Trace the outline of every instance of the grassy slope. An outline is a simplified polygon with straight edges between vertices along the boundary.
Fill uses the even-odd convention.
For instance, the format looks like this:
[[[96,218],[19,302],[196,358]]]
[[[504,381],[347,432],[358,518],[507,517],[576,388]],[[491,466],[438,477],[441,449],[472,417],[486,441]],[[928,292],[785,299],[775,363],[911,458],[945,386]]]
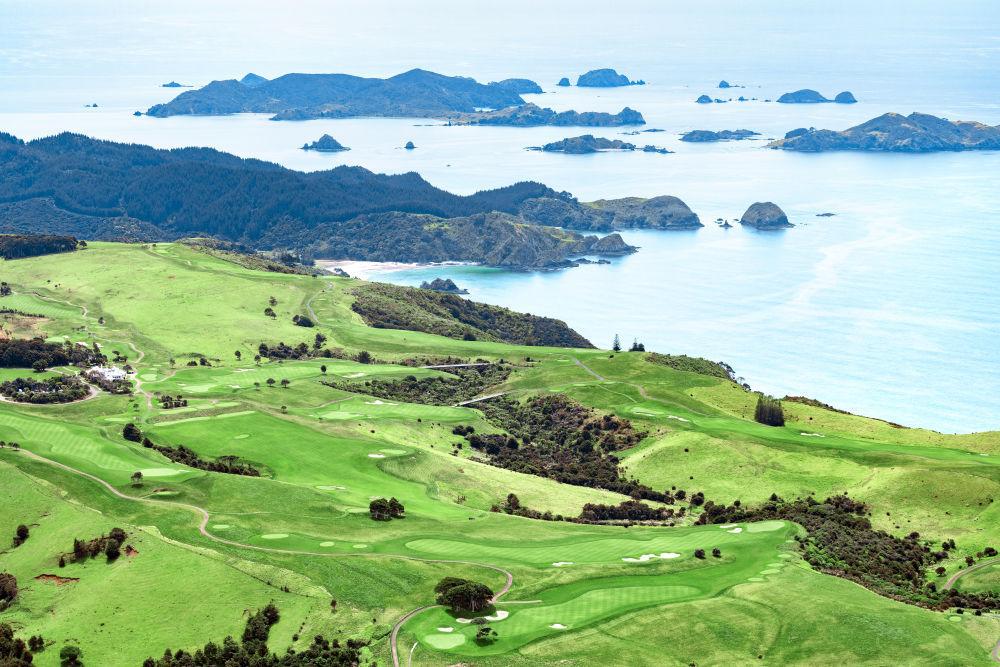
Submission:
[[[652,434],[624,457],[629,473],[659,489],[675,485],[720,501],[755,502],[775,491],[783,495],[851,492],[874,504],[877,523],[890,530],[956,538],[961,556],[985,548],[997,530],[998,434],[955,437],[891,427],[881,422],[795,405],[788,428],[774,430],[741,419],[750,399],[730,383],[645,362],[640,355],[457,341],[427,334],[366,328],[350,309],[352,280],[258,273],[177,245],[143,248],[96,243],[85,252],[4,263],[5,277],[19,292],[33,291],[89,310],[19,294],[20,309],[52,317],[41,325],[52,338],[87,339],[84,323],[112,350],[129,340],[147,355],[138,367],[145,391],[186,395],[192,406],[183,411],[149,410],[146,401],[107,396],[59,408],[0,405],[0,438],[103,478],[127,494],[148,497],[156,487],[171,489],[161,498],[203,506],[212,514],[207,529],[220,537],[268,548],[465,559],[506,567],[516,576],[509,599],[542,599],[534,607],[509,605],[511,617],[494,625],[502,637],[493,647],[476,648],[466,626],[444,634],[435,629],[450,619],[437,609],[408,622],[399,645],[404,652],[420,640],[414,664],[446,664],[470,657],[480,664],[617,661],[733,664],[756,659],[756,651],[783,663],[911,661],[932,654],[943,664],[983,662],[1000,629],[992,619],[966,617],[950,623],[946,616],[887,601],[849,583],[782,565],[768,533],[729,534],[717,528],[629,529],[531,521],[485,511],[512,490],[531,508],[575,514],[584,502],[619,502],[614,494],[516,474],[450,454],[453,424],[492,430],[474,409],[421,406],[356,397],[320,385],[322,362],[328,377],[438,373],[386,364],[366,365],[337,360],[252,364],[259,342],[294,344],[320,331],[349,351],[366,349],[385,361],[429,355],[537,360],[514,373],[503,388],[519,395],[551,390],[566,392],[584,403],[629,418]],[[196,571],[200,588],[226,585],[248,608],[274,596],[287,620],[276,628],[272,647],[281,651],[295,630],[381,637],[402,614],[432,600],[432,584],[445,573],[502,584],[500,574],[478,568],[382,558],[289,555],[220,544],[199,535],[194,512],[120,499],[90,481],[3,449],[0,459],[68,494],[34,532],[28,544],[0,559],[20,580],[45,567],[52,541],[121,523],[153,527],[143,538],[172,571]],[[182,598],[144,547],[132,563],[88,568],[85,580],[57,590],[75,598],[56,607],[74,611],[74,627],[39,619],[33,590],[7,615],[58,642],[87,635],[84,658],[112,655],[111,628],[102,627],[105,593],[124,569],[154,561],[140,585],[149,604],[124,604],[114,618],[133,626],[147,622],[152,605]],[[188,471],[119,436],[122,423],[133,419],[158,443],[183,444],[206,456],[238,454],[260,466],[267,476],[257,479]],[[202,604],[198,620],[170,635],[155,635],[136,655],[195,645],[240,630],[228,607]],[[378,495],[399,497],[407,507],[407,519],[378,525],[367,518],[367,500]],[[221,367],[169,368],[168,360],[197,352],[223,361]],[[312,296],[320,327],[305,330],[290,323]],[[10,526],[26,519],[7,518],[30,490],[13,486],[0,502]],[[675,549],[682,557],[633,565],[620,558]],[[689,555],[695,545],[723,548],[723,559],[697,563]],[[147,485],[135,490],[127,483],[133,471],[144,470]],[[271,294],[278,299],[276,321],[262,315]],[[571,354],[612,382],[600,382],[566,355]],[[375,641],[372,655],[387,662],[387,641]],[[265,387],[267,377],[292,381],[287,389]],[[986,567],[970,586],[992,586]],[[337,599],[339,612],[329,615],[327,594]],[[259,580],[292,589],[285,594]]]

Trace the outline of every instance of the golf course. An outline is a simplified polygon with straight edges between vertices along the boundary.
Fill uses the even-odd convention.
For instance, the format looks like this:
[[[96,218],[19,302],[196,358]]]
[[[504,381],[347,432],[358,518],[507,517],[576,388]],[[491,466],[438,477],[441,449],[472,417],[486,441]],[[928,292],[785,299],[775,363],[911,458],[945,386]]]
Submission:
[[[335,275],[257,271],[193,244],[92,244],[83,250],[0,262],[10,295],[0,297],[0,341],[40,339],[55,349],[97,351],[128,374],[128,392],[97,387],[83,399],[64,403],[0,402],[0,569],[17,579],[17,595],[0,608],[0,618],[20,637],[44,637],[32,664],[55,667],[62,647],[76,646],[85,665],[130,665],[242,636],[250,616],[272,602],[281,614],[266,640],[270,653],[305,652],[318,634],[355,652],[356,665],[478,665],[996,664],[1000,627],[1000,557],[1000,432],[946,435],[848,414],[810,400],[782,400],[784,426],[756,422],[757,395],[701,360],[602,349],[518,344],[505,329],[465,321],[458,308],[430,314],[415,301],[398,303],[392,321],[411,328],[375,328],[354,307],[368,284]],[[859,569],[830,535],[832,520],[849,523],[874,544],[908,549],[917,564],[898,575]],[[491,592],[482,608],[464,610],[439,601],[434,588],[447,577],[481,583]],[[74,540],[99,540],[115,529],[125,531],[120,556],[74,557]],[[79,363],[41,367],[0,366],[0,382],[78,374]],[[581,432],[580,459],[540,455],[542,443],[568,443]],[[599,518],[625,503],[643,503],[656,518]],[[457,338],[434,334],[449,316],[462,321]],[[379,517],[378,501],[393,499],[406,509]],[[580,482],[596,469],[613,471],[598,481]]]

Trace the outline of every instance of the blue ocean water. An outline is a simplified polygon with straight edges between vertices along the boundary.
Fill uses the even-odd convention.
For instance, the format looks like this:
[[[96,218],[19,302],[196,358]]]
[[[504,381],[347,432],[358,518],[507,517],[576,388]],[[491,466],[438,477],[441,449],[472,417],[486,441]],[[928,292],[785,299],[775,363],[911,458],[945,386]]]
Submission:
[[[619,7],[597,2],[507,2],[500,8],[455,2],[275,3],[182,1],[153,7],[121,2],[80,3],[60,0],[43,3],[0,2],[0,130],[28,139],[66,130],[163,147],[202,145],[310,171],[348,163],[391,174],[415,170],[436,186],[464,193],[532,178],[585,199],[672,194],[686,201],[708,226],[696,232],[623,232],[642,251],[605,265],[538,274],[510,273],[471,266],[385,272],[380,278],[409,285],[437,276],[451,277],[480,300],[563,319],[597,344],[607,347],[616,333],[654,349],[726,360],[755,388],[778,394],[806,394],[848,410],[949,433],[1000,428],[1000,269],[1000,154],[988,152],[919,155],[795,154],[764,149],[764,142],[796,127],[844,128],[885,112],[921,112],[998,124],[1000,109],[1000,6],[989,0],[948,5],[926,2],[639,2]],[[676,154],[559,155],[525,151],[526,147],[586,132],[617,138],[619,129],[446,127],[434,121],[403,119],[273,122],[261,115],[157,119],[130,115],[180,92],[159,87],[169,80],[199,86],[217,78],[237,78],[250,71],[270,77],[293,71],[389,75],[415,67],[491,81],[514,76],[536,79],[547,92],[529,99],[557,109],[618,111],[625,105],[643,112],[649,127],[665,129],[630,139],[670,148]],[[751,202],[777,202],[797,226],[779,233],[717,228],[712,220],[738,218]],[[607,65],[649,85],[616,89],[556,88],[557,79]],[[780,105],[762,101],[805,86],[829,96],[850,89],[860,101],[854,105]],[[700,145],[677,140],[688,129],[738,129],[761,131],[762,140]],[[297,148],[328,132],[352,151],[320,155]],[[757,101],[694,105],[703,92],[715,97],[757,97]],[[717,90],[721,78],[747,88]],[[410,139],[418,150],[400,149]]]

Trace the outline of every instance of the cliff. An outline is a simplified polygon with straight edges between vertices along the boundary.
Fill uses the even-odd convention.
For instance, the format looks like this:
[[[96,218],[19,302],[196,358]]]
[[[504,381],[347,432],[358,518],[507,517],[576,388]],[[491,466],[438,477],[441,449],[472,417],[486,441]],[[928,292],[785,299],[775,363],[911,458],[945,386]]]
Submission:
[[[797,129],[788,133],[785,138],[768,144],[771,148],[809,152],[840,150],[907,152],[958,151],[965,150],[995,150],[1000,148],[1000,126],[992,126],[970,121],[951,121],[928,114],[913,113],[908,116],[894,113],[888,113],[843,131]]]
[[[769,230],[794,227],[789,221],[785,213],[775,204],[771,202],[758,202],[751,205],[743,215],[740,220],[740,224],[756,228],[759,230]]]
[[[422,289],[460,295],[469,294],[469,290],[460,288],[456,285],[452,279],[436,278],[429,282],[423,281],[419,288]]]

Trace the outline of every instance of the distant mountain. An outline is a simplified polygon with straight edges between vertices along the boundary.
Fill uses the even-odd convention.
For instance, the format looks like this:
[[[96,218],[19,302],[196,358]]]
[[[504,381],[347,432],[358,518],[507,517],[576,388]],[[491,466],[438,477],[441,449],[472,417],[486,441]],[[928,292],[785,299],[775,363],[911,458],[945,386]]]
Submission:
[[[166,241],[187,237],[213,237],[262,249],[290,249],[317,256],[388,261],[467,261],[511,268],[544,268],[570,265],[569,260],[582,254],[621,254],[635,251],[615,235],[601,239],[539,225],[517,214],[523,201],[541,197],[564,200],[570,205],[580,207],[567,193],[558,193],[539,183],[527,182],[461,197],[433,187],[416,174],[380,175],[358,167],[341,167],[328,171],[305,173],[204,148],[161,150],[146,146],[102,141],[71,133],[26,142],[0,132],[0,232],[21,233],[41,232],[67,234],[90,240]]]
[[[542,93],[541,86],[527,79],[509,79],[484,85],[468,77],[451,77],[419,69],[415,69],[386,79],[366,78],[343,74],[289,74],[270,80],[250,73],[240,80],[214,81],[202,88],[182,93],[168,103],[152,106],[145,114],[156,117],[183,115],[221,115],[239,113],[270,113],[273,120],[300,120],[360,117],[418,117],[440,118],[463,124],[520,125],[618,125],[633,122],[611,114],[570,111],[559,113],[524,103],[521,93]],[[512,118],[511,109],[520,110]]]
[[[842,150],[908,152],[956,151],[967,150],[1000,150],[1000,126],[992,126],[970,121],[951,121],[928,114],[913,113],[908,116],[894,113],[888,113],[843,131],[798,129],[790,131],[783,139],[772,142],[767,146],[778,149],[811,152]]]

